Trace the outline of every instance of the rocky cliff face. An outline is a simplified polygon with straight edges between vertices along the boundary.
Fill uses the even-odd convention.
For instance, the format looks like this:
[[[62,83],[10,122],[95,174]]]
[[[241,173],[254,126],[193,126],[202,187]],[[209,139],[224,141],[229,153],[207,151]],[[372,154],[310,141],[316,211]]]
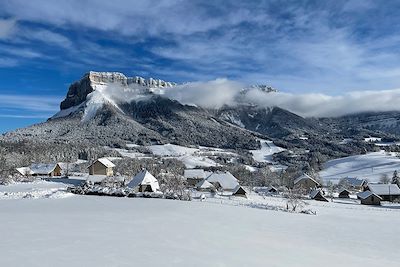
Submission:
[[[109,83],[115,83],[123,87],[129,88],[131,86],[140,86],[147,89],[158,88],[167,88],[175,86],[176,84],[171,82],[167,82],[159,79],[155,79],[151,78],[147,79],[137,76],[133,77],[128,77],[121,73],[117,72],[98,72],[90,71],[83,76],[79,81],[75,82],[69,87],[67,95],[64,101],[61,102],[60,109],[64,110],[69,108],[80,104],[85,101],[88,94],[92,93],[96,89],[96,85],[103,85]]]

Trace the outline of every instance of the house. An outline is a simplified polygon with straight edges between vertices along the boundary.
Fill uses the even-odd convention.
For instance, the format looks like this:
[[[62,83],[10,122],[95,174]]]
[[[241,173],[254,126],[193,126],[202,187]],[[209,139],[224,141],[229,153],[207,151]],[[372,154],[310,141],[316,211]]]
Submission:
[[[311,199],[319,201],[329,202],[328,199],[326,199],[323,195],[321,190],[319,189],[315,189],[311,191],[310,196]]]
[[[139,173],[129,182],[127,186],[130,188],[135,189],[137,188],[139,192],[155,192],[160,191],[160,189],[158,181],[153,175],[146,170],[144,170]]]
[[[229,172],[215,172],[206,178],[206,180],[214,185],[218,190],[219,186],[222,190],[227,191],[233,191],[239,184],[237,179]]]
[[[294,188],[298,188],[296,189],[302,188],[308,190],[316,188],[320,186],[320,183],[313,178],[306,174],[304,174],[294,180]]]
[[[362,190],[366,187],[368,183],[367,180],[363,179],[355,178],[351,177],[348,177],[341,179],[339,183],[340,184],[343,186],[351,188],[357,190]]]
[[[255,187],[253,188],[254,192],[258,193],[259,194],[275,194],[279,191],[278,190],[276,187],[272,186],[267,186],[269,187]]]
[[[211,174],[211,172],[207,172],[202,169],[188,169],[184,170],[184,178],[186,179],[188,186],[196,186],[196,184],[205,179]]]
[[[362,205],[380,205],[381,203],[382,198],[378,195],[368,190],[368,191],[361,192],[357,194],[357,198],[360,199]]]
[[[214,185],[209,182],[206,180],[202,180],[198,182],[195,186],[198,191],[210,191],[214,189],[215,189]]]
[[[91,175],[98,175],[113,176],[113,169],[115,166],[111,161],[106,158],[100,158],[95,161],[88,167],[90,176]]]
[[[62,175],[62,170],[59,164],[58,163],[54,164],[45,164],[41,163],[39,164],[31,164],[29,167],[31,176],[47,176],[49,177],[60,176]]]
[[[19,167],[21,168],[16,168],[17,171],[20,175],[25,176],[31,176],[33,174],[30,168],[28,167]]]
[[[243,188],[242,186],[238,185],[233,189],[233,191],[232,196],[236,196],[243,197],[247,198],[247,193]]]
[[[348,189],[343,189],[339,192],[338,197],[341,198],[350,198],[349,193],[350,195],[350,191],[346,190]]]
[[[366,191],[370,191],[379,196],[385,201],[392,201],[395,199],[400,198],[400,190],[397,184],[368,184],[366,188]]]

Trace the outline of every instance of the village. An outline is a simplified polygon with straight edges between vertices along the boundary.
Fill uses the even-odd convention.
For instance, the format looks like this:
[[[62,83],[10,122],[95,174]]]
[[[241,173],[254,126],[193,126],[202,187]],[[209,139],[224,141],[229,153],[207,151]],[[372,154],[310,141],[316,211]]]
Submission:
[[[166,171],[157,177],[144,168],[131,178],[119,174],[114,171],[115,164],[108,158],[97,158],[87,168],[87,173],[70,171],[73,164],[67,163],[40,163],[15,169],[17,174],[24,177],[29,181],[36,180],[41,180],[58,183],[64,183],[68,185],[68,192],[81,195],[95,195],[102,196],[159,198],[186,200],[197,200],[204,201],[215,198],[231,200],[238,198],[251,200],[254,196],[282,198],[287,201],[286,210],[294,212],[301,212],[300,208],[304,200],[327,202],[350,203],[354,204],[379,206],[383,203],[399,203],[400,199],[399,179],[396,171],[390,183],[369,183],[366,179],[349,177],[343,177],[338,184],[329,183],[324,185],[320,179],[314,178],[306,173],[294,178],[292,187],[275,184],[271,184],[267,186],[242,186],[240,177],[236,177],[228,171],[208,171],[200,168],[186,169],[178,176]]]

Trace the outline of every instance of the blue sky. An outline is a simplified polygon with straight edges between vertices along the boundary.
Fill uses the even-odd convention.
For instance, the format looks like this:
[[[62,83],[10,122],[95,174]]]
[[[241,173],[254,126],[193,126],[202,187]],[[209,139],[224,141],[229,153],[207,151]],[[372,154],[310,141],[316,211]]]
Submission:
[[[339,1],[233,1],[161,0],[157,1],[131,0],[98,1],[86,0],[57,1],[39,0],[2,0],[0,7],[0,132],[42,121],[57,112],[59,103],[64,97],[69,84],[90,70],[105,71],[121,71],[128,75],[150,76],[177,82],[211,80],[222,77],[246,83],[266,83],[285,92],[295,93],[321,93],[334,96],[353,91],[394,89],[400,87],[400,25],[399,21],[400,1]]]

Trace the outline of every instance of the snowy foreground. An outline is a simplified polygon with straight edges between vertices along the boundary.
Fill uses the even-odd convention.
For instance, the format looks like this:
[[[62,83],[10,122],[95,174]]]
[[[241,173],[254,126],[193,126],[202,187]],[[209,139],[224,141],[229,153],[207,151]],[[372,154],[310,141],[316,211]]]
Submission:
[[[249,207],[241,204],[256,202],[271,205],[284,205],[282,198],[272,197],[262,198],[252,194],[251,200],[208,199],[204,202],[197,201],[187,202],[161,199],[123,198],[72,195],[64,191],[66,185],[59,183],[38,182],[0,186],[0,266],[308,266],[398,266],[400,260],[399,241],[400,207],[392,205],[381,207],[362,206],[351,200],[329,203],[310,201],[307,209],[315,210],[317,215],[297,214]]]

